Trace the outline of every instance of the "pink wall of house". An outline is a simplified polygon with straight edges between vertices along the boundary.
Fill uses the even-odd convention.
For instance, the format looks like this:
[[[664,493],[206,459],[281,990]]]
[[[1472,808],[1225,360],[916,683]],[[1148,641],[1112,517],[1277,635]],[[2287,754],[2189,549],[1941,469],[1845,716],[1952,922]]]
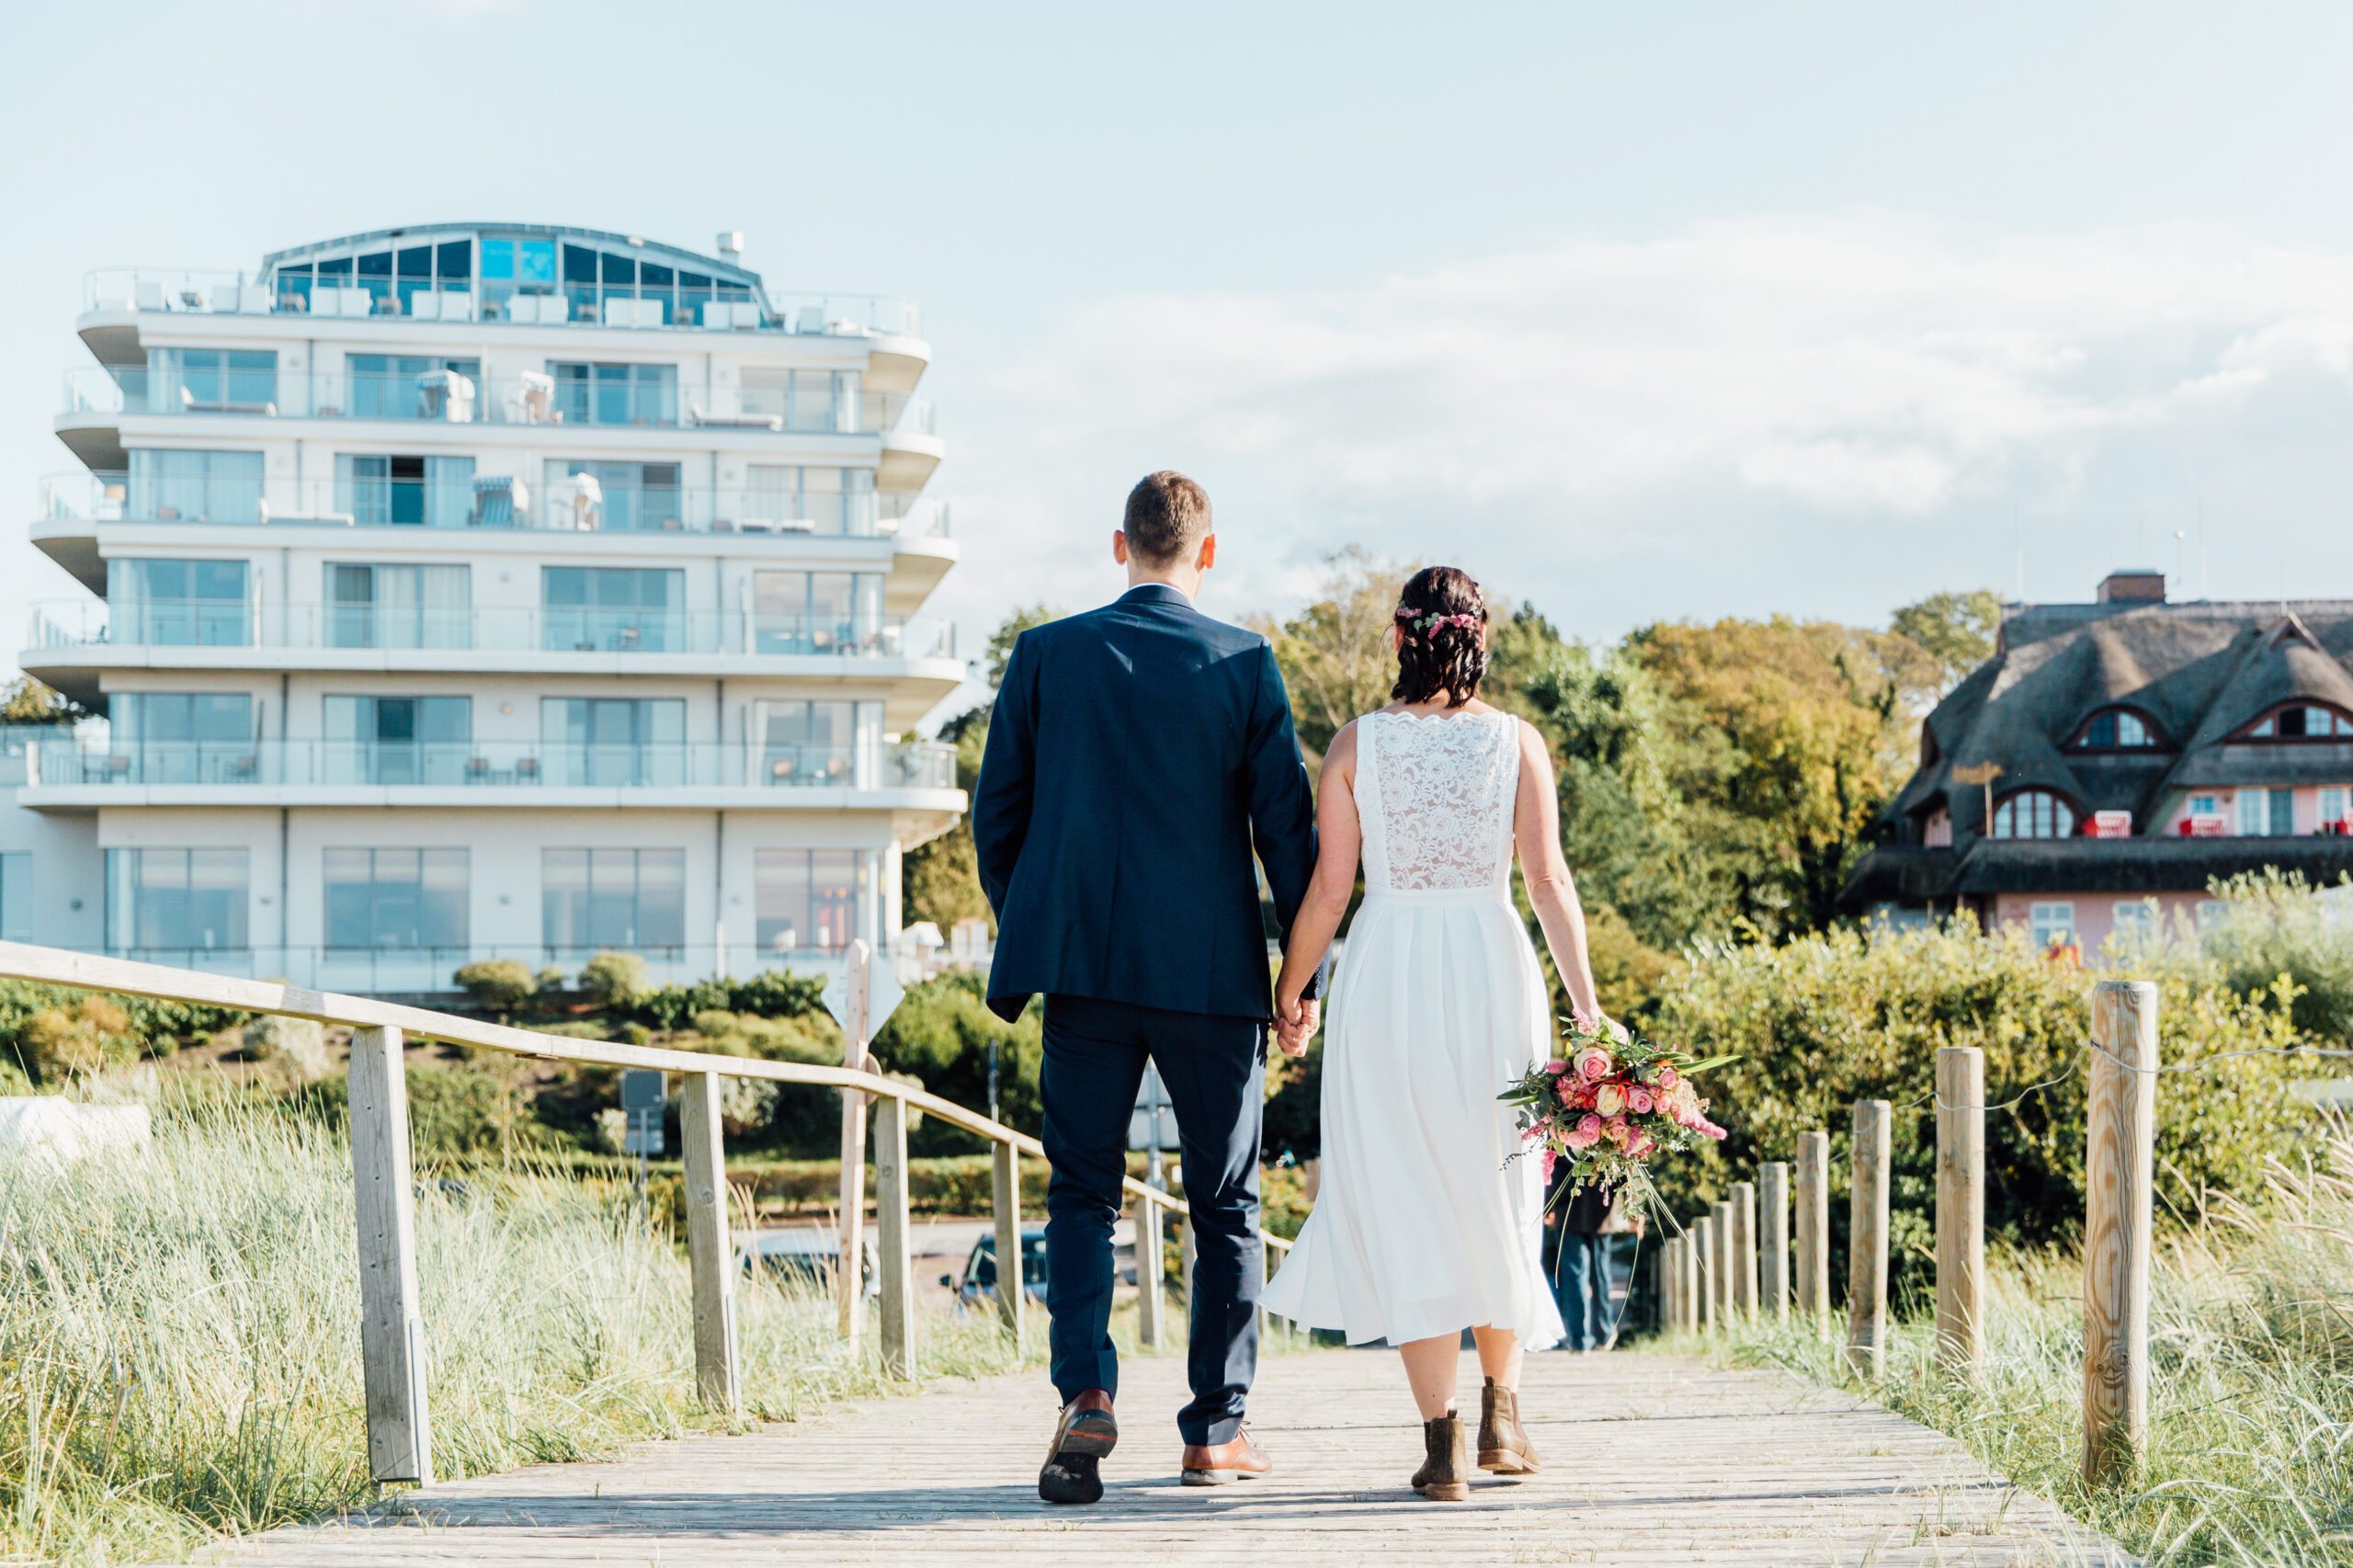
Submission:
[[[2156,906],[2155,925],[2160,935],[2194,923],[2200,904],[2211,901],[2203,891],[2131,896],[2109,893],[2003,893],[1996,895],[1993,923],[1997,926],[2014,926],[2031,936],[2035,905],[2070,905],[2075,940],[2086,963],[2097,963],[2103,946],[2119,926],[2115,910],[2120,904],[2140,908],[2154,901]]]
[[[2238,835],[2238,813],[2235,789],[2221,788],[2197,791],[2181,799],[2169,817],[2157,830],[2160,836],[2178,835],[2191,814],[2191,805],[2199,799],[2211,798],[2223,819],[2225,835]],[[2305,835],[2320,830],[2322,824],[2322,787],[2300,787],[2293,790],[2294,833]],[[2353,804],[2353,790],[2340,785],[2329,792],[2341,811]]]

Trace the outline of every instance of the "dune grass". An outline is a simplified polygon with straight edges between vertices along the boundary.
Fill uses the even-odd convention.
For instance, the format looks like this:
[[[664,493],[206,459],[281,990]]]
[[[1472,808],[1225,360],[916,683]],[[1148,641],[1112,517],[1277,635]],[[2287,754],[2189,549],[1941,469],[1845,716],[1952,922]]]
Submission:
[[[1898,1326],[1881,1378],[1864,1391],[1893,1409],[1960,1438],[1996,1471],[2050,1500],[2156,1565],[2353,1565],[2353,1132],[2342,1129],[2311,1148],[2309,1163],[2275,1167],[2258,1202],[2222,1201],[2165,1239],[2152,1285],[2150,1434],[2137,1476],[2127,1486],[2088,1486],[2083,1482],[2081,1263],[2064,1256],[2010,1256],[1993,1265],[1984,1359],[1975,1378],[1959,1381],[1938,1368],[1930,1323]],[[1725,1341],[1674,1336],[1660,1345],[1783,1367],[1823,1382],[1847,1381],[1836,1342],[1795,1326],[1750,1328]]]
[[[177,1557],[213,1539],[369,1503],[358,1335],[358,1300],[348,1152],[338,1133],[270,1106],[213,1100],[165,1108],[147,1151],[59,1170],[0,1162],[0,1562],[85,1565]],[[417,1218],[437,1470],[450,1477],[594,1456],[625,1441],[722,1427],[694,1402],[688,1283],[676,1246],[618,1189],[550,1174],[465,1172],[462,1186],[421,1178]],[[786,1420],[831,1399],[903,1391],[881,1375],[871,1349],[845,1350],[829,1301],[748,1282],[739,1295],[739,1335],[748,1417]],[[919,1369],[927,1378],[984,1376],[1023,1363],[989,1316],[926,1316],[919,1332]]]

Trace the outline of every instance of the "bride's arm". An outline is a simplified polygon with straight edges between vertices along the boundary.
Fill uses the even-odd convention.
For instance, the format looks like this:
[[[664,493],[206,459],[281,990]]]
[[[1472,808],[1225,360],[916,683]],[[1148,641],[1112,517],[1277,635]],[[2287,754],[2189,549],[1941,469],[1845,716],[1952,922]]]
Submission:
[[[1356,727],[1352,722],[1338,732],[1325,756],[1318,784],[1316,807],[1319,856],[1305,895],[1292,922],[1277,987],[1277,1015],[1287,1021],[1293,1018],[1301,995],[1321,962],[1347,910],[1354,887],[1362,832],[1352,795]]]
[[[1572,876],[1561,848],[1559,813],[1553,769],[1548,751],[1534,728],[1523,722],[1518,726],[1522,756],[1513,831],[1529,898],[1574,1008],[1595,1021],[1603,1017],[1591,972],[1584,915]]]

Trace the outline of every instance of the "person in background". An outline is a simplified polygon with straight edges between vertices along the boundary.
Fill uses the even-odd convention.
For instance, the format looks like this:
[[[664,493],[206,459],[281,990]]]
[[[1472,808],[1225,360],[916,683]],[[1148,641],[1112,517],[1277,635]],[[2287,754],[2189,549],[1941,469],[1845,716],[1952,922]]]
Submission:
[[[1555,1178],[1546,1214],[1546,1262],[1564,1327],[1562,1348],[1576,1352],[1608,1350],[1615,1345],[1619,1314],[1611,1301],[1612,1256],[1616,1236],[1642,1233],[1642,1221],[1619,1192],[1587,1185],[1572,1195],[1564,1192],[1569,1177],[1565,1162]]]

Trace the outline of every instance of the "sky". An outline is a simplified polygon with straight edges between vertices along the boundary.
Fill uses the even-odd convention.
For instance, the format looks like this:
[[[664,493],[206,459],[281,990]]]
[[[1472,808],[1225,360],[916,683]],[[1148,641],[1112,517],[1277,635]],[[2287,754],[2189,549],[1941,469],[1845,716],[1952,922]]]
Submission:
[[[252,267],[267,250],[346,233],[462,218],[574,223],[705,249],[732,228],[772,288],[892,293],[921,301],[946,461],[937,477],[964,556],[934,601],[972,653],[1015,604],[1085,608],[1120,590],[1108,540],[1136,476],[1175,466],[1210,489],[1222,542],[1204,608],[1225,616],[1296,608],[1341,547],[1458,565],[1589,641],[1657,619],[1784,614],[1869,624],[1940,587],[2082,600],[2111,568],[2156,566],[2186,597],[2353,597],[2353,9],[2318,5],[1582,5],[803,6],[450,0],[403,6],[110,4],[102,28],[74,8],[0,0],[12,46],[0,58],[0,491],[30,520],[39,475],[74,466],[51,432],[85,272],[107,265]],[[81,593],[11,525],[0,528],[0,626],[22,627],[28,602]]]

